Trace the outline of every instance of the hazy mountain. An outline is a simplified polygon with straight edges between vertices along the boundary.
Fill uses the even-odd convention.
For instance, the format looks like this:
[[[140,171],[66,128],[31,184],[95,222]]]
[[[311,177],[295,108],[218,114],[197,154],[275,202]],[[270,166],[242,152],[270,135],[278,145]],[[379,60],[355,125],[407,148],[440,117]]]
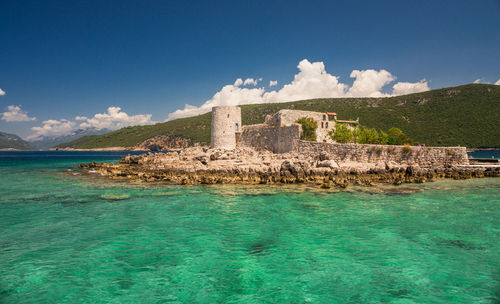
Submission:
[[[62,143],[73,141],[78,139],[84,136],[93,135],[101,135],[112,131],[108,129],[100,129],[100,130],[93,128],[89,128],[87,129],[79,129],[75,130],[68,134],[60,136],[44,136],[37,140],[29,141],[34,145],[42,149],[48,149],[58,145]]]
[[[26,141],[25,141],[18,136],[17,135],[0,132],[0,149],[5,149],[9,148],[23,150],[37,149],[37,148],[33,146],[33,145]]]

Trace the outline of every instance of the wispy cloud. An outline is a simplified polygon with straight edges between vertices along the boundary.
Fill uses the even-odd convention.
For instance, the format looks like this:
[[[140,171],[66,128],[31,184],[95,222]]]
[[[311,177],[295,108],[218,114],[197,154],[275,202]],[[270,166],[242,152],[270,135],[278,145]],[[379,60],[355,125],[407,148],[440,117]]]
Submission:
[[[29,117],[27,112],[23,110],[22,110],[20,106],[12,105],[11,105],[7,107],[7,111],[2,113],[2,115],[1,119],[7,122],[22,122],[33,121],[37,119],[34,117]]]

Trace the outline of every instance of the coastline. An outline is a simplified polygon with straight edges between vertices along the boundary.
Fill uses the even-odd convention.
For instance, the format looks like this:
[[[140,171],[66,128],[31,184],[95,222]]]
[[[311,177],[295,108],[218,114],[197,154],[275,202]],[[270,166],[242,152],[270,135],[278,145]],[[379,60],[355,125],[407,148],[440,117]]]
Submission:
[[[151,150],[149,150],[139,149],[135,147],[110,147],[108,148],[95,148],[87,149],[65,148],[61,148],[39,149],[34,149],[24,150],[12,148],[1,148],[0,151],[13,151],[24,152],[43,151],[107,151],[111,152],[116,151],[118,152],[123,151],[142,151],[147,152]]]
[[[106,148],[93,148],[87,149],[67,148],[52,148],[48,150],[50,151],[149,151],[135,147],[108,147]]]
[[[312,185],[323,188],[345,188],[351,185],[372,186],[382,184],[389,184],[398,185],[408,183],[423,183],[445,178],[460,179],[491,177],[500,177],[500,165],[482,165],[446,164],[439,166],[420,166],[414,163],[398,163],[391,161],[380,161],[372,163],[347,160],[341,163],[331,159],[325,154],[311,155],[300,153],[275,154],[268,151],[258,151],[248,148],[238,148],[232,151],[194,147],[183,150],[181,153],[174,152],[137,155],[122,157],[119,163],[98,163],[80,164],[79,167],[90,174],[98,174],[113,179],[146,182],[156,182],[177,185],[250,184],[270,185],[291,184],[303,184]]]

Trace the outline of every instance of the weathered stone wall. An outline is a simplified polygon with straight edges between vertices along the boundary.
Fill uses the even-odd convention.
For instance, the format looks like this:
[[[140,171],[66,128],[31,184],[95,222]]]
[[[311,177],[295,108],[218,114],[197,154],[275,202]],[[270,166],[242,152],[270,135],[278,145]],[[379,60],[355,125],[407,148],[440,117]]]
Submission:
[[[290,152],[296,149],[296,144],[299,140],[302,132],[302,126],[299,124],[292,124],[292,125],[279,128],[278,131],[278,139],[275,144],[273,152],[278,153],[285,153]]]
[[[270,125],[264,124],[256,124],[254,125],[249,125],[244,127],[238,139],[239,140],[237,144],[239,146],[243,146],[252,147],[258,150],[265,150],[274,151],[274,143],[278,140],[275,127]]]
[[[284,153],[292,151],[295,147],[294,145],[300,137],[301,130],[301,126],[297,124],[293,124],[289,126],[277,127],[266,124],[258,124],[254,125],[244,126],[241,133],[238,137],[238,146],[246,146],[255,148],[257,150],[268,150],[277,153]]]
[[[315,121],[320,122],[324,120],[329,120],[325,113],[309,111],[295,110],[283,109],[275,114],[277,123],[282,126],[288,126],[296,122],[300,118],[305,117],[309,117],[314,119]]]
[[[452,165],[468,165],[469,163],[465,147],[432,147],[410,146],[376,145],[352,144],[324,143],[310,142],[299,140],[294,146],[297,152],[310,155],[318,155],[322,153],[338,163],[346,162],[350,161],[364,163],[393,162],[397,164],[416,165],[423,167],[440,167]]]
[[[211,139],[211,148],[234,149],[236,146],[236,137],[235,132],[240,130],[242,126],[241,121],[241,108],[236,106],[221,106],[217,107],[213,107],[212,110]]]
[[[277,127],[291,126],[299,119],[305,117],[312,118],[317,122],[318,126],[316,133],[317,141],[322,142],[333,142],[328,134],[329,131],[334,129],[335,125],[335,121],[329,121],[328,115],[325,113],[309,111],[295,110],[283,109],[278,112],[270,118],[266,120],[266,124],[271,124]]]

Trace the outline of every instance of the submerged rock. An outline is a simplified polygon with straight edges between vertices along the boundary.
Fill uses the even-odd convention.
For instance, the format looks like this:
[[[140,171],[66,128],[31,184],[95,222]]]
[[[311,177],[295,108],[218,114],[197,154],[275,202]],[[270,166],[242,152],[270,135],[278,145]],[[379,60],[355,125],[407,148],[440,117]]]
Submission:
[[[124,200],[130,198],[130,195],[126,194],[104,194],[100,196],[102,199],[111,200]]]

